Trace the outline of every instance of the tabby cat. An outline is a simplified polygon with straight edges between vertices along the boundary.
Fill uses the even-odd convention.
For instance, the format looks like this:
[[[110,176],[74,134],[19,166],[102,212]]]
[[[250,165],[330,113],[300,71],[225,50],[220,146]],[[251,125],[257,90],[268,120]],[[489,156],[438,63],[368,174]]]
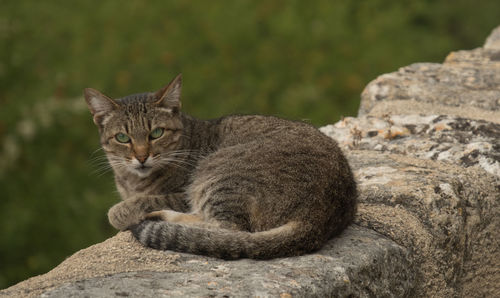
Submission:
[[[130,230],[141,243],[152,248],[212,256],[225,259],[248,258],[264,259],[298,255],[317,250],[330,238],[340,233],[353,219],[356,209],[356,185],[348,163],[336,143],[309,124],[260,115],[230,116],[208,121],[196,119],[180,112],[181,74],[158,92],[136,94],[117,99],[112,99],[91,88],[85,89],[85,98],[99,131],[101,144],[114,171],[116,186],[123,200],[108,211],[110,224],[120,230]]]

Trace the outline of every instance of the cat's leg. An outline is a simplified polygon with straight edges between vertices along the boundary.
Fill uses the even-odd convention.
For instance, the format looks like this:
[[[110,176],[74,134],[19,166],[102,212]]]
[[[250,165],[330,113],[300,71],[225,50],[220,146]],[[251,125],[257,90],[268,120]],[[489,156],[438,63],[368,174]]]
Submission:
[[[229,222],[223,221],[219,221],[213,218],[208,219],[200,213],[184,213],[171,210],[160,210],[149,213],[145,216],[145,220],[151,220],[155,221],[159,220],[173,223],[177,223],[191,225],[199,227],[208,228],[221,228],[235,230],[244,230],[236,224]]]
[[[155,210],[172,209],[183,211],[187,211],[188,206],[185,200],[185,195],[182,193],[174,193],[163,196],[139,196],[125,200],[111,207],[108,212],[108,219],[112,226],[120,230],[124,230],[130,226],[138,223],[145,218],[147,214]]]
[[[203,216],[200,214],[184,213],[171,210],[160,210],[158,211],[154,211],[146,215],[144,219],[155,220],[161,220],[176,223],[199,223],[204,221]]]

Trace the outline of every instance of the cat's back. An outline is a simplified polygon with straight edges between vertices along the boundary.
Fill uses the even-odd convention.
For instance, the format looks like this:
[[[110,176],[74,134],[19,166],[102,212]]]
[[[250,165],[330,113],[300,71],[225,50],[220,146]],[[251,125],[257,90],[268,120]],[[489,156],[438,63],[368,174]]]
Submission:
[[[326,147],[330,149],[337,148],[336,142],[332,139],[326,136],[313,126],[305,122],[288,120],[272,116],[252,115],[235,115],[222,118],[219,125],[220,139],[220,143],[221,147],[225,147],[240,144],[248,144],[253,143],[268,144],[278,146],[282,144],[294,144],[289,148],[309,146],[314,150],[314,148],[320,149]]]
[[[236,169],[249,173],[257,173],[266,174],[275,178],[282,177],[281,173],[293,173],[290,178],[323,181],[340,178],[351,179],[351,172],[347,161],[335,141],[322,133],[312,125],[298,121],[292,121],[271,116],[251,115],[243,116],[229,116],[221,119],[219,126],[219,149],[208,159],[212,166],[217,166],[218,170],[225,172]]]

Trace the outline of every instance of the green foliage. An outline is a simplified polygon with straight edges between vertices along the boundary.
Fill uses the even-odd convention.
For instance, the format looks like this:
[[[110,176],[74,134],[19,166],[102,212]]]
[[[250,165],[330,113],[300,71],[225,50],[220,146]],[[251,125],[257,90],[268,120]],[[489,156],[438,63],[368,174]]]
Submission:
[[[271,114],[297,119],[308,119],[317,126],[335,122],[343,115],[355,115],[362,88],[378,75],[414,62],[425,61],[440,62],[449,51],[480,46],[500,19],[500,1],[461,0],[425,1],[376,0],[364,1],[282,1],[276,0],[200,1],[83,1],[3,1],[0,7],[0,204],[0,289],[33,275],[45,272],[77,250],[103,240],[114,233],[107,223],[106,210],[118,200],[110,173],[99,175],[91,161],[93,152],[99,147],[97,133],[81,97],[83,87],[92,87],[114,97],[161,88],[181,71],[184,79],[183,109],[194,116],[209,118],[231,113],[252,113]]]

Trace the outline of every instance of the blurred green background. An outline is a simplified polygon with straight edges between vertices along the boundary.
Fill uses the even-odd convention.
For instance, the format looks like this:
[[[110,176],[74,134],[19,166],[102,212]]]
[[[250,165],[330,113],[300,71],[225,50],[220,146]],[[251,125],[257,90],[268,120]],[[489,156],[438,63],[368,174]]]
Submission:
[[[296,119],[306,119],[318,126],[336,122],[341,116],[355,115],[363,87],[376,76],[415,62],[441,62],[451,50],[477,48],[496,25],[500,25],[500,1],[463,0],[431,1],[372,0],[368,1],[278,1],[269,0],[201,1],[3,1],[0,5],[0,287],[4,288],[28,277],[46,272],[76,251],[112,236],[116,232],[107,224],[106,210],[118,200],[111,173],[101,173],[93,158],[100,155],[97,132],[82,98],[82,88],[93,87],[113,97],[159,89],[181,71],[184,77],[183,102],[184,111],[201,118],[211,118],[230,113],[253,113],[270,114]]]

